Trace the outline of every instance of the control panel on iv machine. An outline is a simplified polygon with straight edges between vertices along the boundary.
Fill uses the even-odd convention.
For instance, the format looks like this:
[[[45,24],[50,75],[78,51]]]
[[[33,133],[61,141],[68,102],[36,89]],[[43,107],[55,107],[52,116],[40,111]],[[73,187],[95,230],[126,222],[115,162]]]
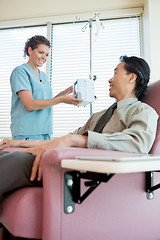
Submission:
[[[96,76],[94,76],[93,80],[89,79],[77,79],[75,83],[74,82],[73,90],[73,94],[76,95],[77,95],[76,98],[82,100],[83,100],[83,102],[77,106],[84,106],[84,107],[89,104],[95,101],[96,97],[95,95],[94,97],[94,80],[96,80]]]

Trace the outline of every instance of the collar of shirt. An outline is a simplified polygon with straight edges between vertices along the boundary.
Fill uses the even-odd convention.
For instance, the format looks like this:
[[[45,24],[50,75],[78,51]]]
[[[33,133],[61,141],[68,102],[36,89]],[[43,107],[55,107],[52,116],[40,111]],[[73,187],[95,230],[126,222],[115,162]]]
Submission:
[[[35,71],[33,70],[31,66],[26,63],[24,63],[23,65],[22,63],[22,67],[28,72],[28,74],[34,78],[36,78],[34,77],[38,78]],[[42,81],[42,75],[41,77],[42,73],[38,68],[39,72],[41,81]]]
[[[131,97],[133,98],[126,98],[118,102],[117,103],[117,109],[119,109],[131,104],[132,104],[138,101],[139,100],[135,97]]]

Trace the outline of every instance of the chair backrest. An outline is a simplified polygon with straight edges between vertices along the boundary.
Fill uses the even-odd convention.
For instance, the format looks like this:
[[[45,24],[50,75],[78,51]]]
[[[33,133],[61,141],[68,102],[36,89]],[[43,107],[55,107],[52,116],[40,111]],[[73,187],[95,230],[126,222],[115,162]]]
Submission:
[[[149,90],[145,96],[143,100],[143,102],[147,103],[149,105],[154,108],[158,115],[160,116],[160,80],[159,80],[155,82],[150,84],[149,86]],[[156,138],[153,145],[151,150],[150,153],[153,154],[159,155],[160,153],[160,119],[159,117],[158,122],[157,129]]]

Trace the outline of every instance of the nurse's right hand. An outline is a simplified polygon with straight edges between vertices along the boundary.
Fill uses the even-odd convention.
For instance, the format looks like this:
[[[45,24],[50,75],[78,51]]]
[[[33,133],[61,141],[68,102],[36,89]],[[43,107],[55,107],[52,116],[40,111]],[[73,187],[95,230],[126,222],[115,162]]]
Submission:
[[[62,96],[62,102],[68,104],[77,105],[83,102],[83,100],[78,99],[74,98],[77,96],[75,95],[71,95],[73,96],[65,95],[67,96]]]

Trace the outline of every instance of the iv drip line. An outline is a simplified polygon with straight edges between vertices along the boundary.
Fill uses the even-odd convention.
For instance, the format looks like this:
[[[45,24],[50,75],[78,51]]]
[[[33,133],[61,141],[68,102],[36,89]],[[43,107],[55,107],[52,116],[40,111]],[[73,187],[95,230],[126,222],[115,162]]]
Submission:
[[[97,36],[99,32],[100,28],[100,27],[104,28],[102,23],[101,23],[99,19],[99,14],[101,13],[95,13],[95,16],[94,17],[89,19],[88,24],[87,22],[83,28],[82,27],[82,32],[86,32],[84,31],[88,28],[86,27],[89,26],[90,32],[90,70],[89,79],[93,81],[93,60],[92,62],[93,56],[93,44],[92,37],[93,25],[93,21],[95,21],[96,25],[96,33],[95,35]],[[94,114],[93,113],[92,102],[90,105],[90,115]]]

